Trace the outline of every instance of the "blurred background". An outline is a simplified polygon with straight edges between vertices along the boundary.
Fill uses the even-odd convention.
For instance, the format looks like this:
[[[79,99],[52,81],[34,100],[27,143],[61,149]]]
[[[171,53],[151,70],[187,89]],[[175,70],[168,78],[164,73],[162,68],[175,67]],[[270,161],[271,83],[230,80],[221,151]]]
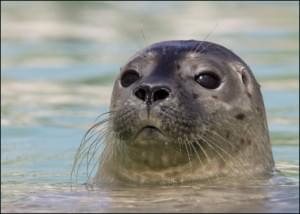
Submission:
[[[234,51],[250,66],[261,85],[266,107],[276,166],[292,179],[299,180],[299,25],[299,2],[291,2],[174,2],[48,2],[1,2],[1,187],[2,204],[28,194],[34,188],[48,188],[69,184],[71,165],[77,148],[84,133],[97,116],[108,109],[113,80],[126,60],[138,50],[152,43],[164,40],[185,39],[208,40],[222,45]]]

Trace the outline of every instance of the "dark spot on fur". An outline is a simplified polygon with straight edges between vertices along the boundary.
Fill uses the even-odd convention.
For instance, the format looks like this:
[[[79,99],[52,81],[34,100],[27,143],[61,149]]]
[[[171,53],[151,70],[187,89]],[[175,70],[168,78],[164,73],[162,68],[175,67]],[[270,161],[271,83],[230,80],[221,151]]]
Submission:
[[[262,113],[260,107],[257,106],[256,109],[258,113]]]
[[[229,139],[230,135],[230,131],[227,131],[226,134],[226,138]]]
[[[243,120],[245,117],[246,116],[242,113],[238,113],[240,114],[235,115],[235,118],[239,120]]]
[[[212,98],[217,99],[218,99],[218,96],[213,95]]]
[[[196,70],[198,66],[196,65],[192,65],[192,70],[196,71],[194,70]]]
[[[196,99],[200,96],[199,95],[194,93],[193,94],[193,98]]]
[[[247,90],[247,95],[250,99],[252,97],[251,93],[248,91]]]
[[[215,111],[210,114],[214,116],[217,115],[217,112]]]
[[[180,65],[178,64],[176,64],[177,71],[178,70],[180,69]]]
[[[252,143],[250,139],[247,139],[247,144],[250,145]]]
[[[264,116],[262,115],[264,114],[262,109],[258,106],[256,108],[257,112],[260,116]]]
[[[245,141],[242,137],[241,139],[241,144],[244,144],[245,142]]]

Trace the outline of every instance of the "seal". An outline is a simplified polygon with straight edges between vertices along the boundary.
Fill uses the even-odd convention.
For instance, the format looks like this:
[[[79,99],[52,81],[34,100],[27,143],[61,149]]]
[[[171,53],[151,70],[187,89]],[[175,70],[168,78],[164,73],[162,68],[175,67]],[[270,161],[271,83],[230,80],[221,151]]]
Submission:
[[[230,50],[220,45],[211,42],[191,40],[175,40],[156,43],[138,52],[122,67],[119,75],[115,81],[111,99],[110,111],[106,119],[90,129],[88,136],[95,127],[105,124],[107,130],[103,142],[103,150],[96,175],[93,180],[96,183],[111,183],[115,182],[145,184],[167,184],[209,180],[216,178],[231,177],[254,177],[260,175],[272,175],[274,166],[263,99],[260,91],[260,87],[249,67],[244,61]]]

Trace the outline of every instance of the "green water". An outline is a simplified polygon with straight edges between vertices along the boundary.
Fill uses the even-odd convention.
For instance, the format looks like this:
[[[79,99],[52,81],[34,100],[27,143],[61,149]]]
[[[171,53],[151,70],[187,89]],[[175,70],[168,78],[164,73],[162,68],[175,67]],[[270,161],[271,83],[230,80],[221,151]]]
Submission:
[[[58,2],[27,2],[17,3],[1,2],[1,210],[13,212],[55,212],[148,211],[248,211],[271,212],[282,211],[299,212],[299,101],[299,4],[295,2],[286,3],[282,2],[220,2],[216,3],[208,2],[139,2],[132,3],[110,2],[78,2],[74,3]],[[120,68],[138,49],[157,41],[176,39],[205,39],[227,46],[244,59],[252,69],[261,86],[267,112],[273,152],[277,168],[284,176],[272,179],[271,183],[263,187],[246,187],[241,189],[215,188],[196,186],[108,189],[89,191],[83,188],[76,191],[70,191],[70,173],[75,152],[84,133],[98,115],[108,110],[112,83]],[[85,177],[79,177],[79,183],[85,181]]]

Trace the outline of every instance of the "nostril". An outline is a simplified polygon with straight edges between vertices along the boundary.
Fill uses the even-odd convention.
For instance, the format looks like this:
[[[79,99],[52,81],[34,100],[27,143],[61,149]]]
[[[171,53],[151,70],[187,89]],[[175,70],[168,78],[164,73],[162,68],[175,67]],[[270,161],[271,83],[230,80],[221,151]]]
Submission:
[[[153,95],[153,102],[157,101],[158,100],[162,100],[168,97],[169,95],[169,91],[167,89],[161,88],[157,90],[156,90]]]
[[[170,89],[166,87],[160,87],[162,86],[155,87],[151,87],[147,85],[143,85],[136,88],[136,89],[133,94],[138,98],[143,101],[147,103],[147,105],[151,105],[152,103],[157,101],[166,99],[170,94]]]
[[[144,101],[146,100],[146,90],[142,88],[140,88],[134,93],[135,95],[135,96]]]

